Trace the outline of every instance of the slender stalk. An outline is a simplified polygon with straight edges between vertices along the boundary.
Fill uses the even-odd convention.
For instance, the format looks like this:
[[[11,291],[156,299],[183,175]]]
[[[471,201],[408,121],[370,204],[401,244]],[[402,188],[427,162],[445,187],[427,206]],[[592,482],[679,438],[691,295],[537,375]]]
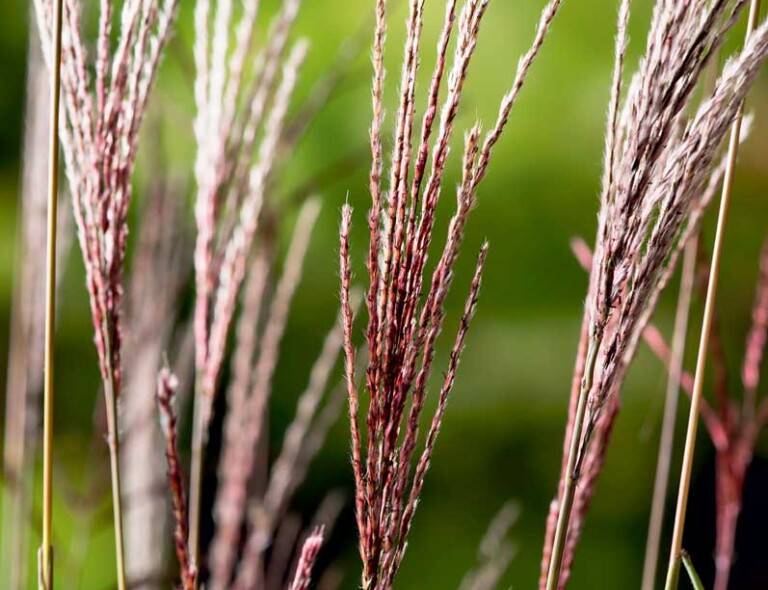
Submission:
[[[206,406],[208,402],[202,387],[196,387],[194,397],[193,420],[193,428],[191,445],[192,449],[190,473],[189,512],[189,521],[188,525],[189,533],[188,545],[191,565],[199,571],[199,531],[204,461],[207,435],[207,415]],[[199,578],[195,578],[195,585],[197,586]],[[202,378],[198,378],[198,383],[202,383]]]
[[[710,333],[712,328],[716,299],[718,278],[726,224],[732,192],[733,179],[740,138],[740,131],[743,109],[743,103],[737,112],[732,126],[725,173],[709,275],[694,381],[678,495],[665,590],[673,590],[677,587],[681,560],[682,540],[688,499],[702,395]],[[748,38],[756,27],[760,5],[760,0],[751,0],[746,34]]]
[[[116,396],[112,395],[112,399],[107,401],[107,414],[110,442],[109,447],[112,488],[113,514],[116,558],[117,578],[118,590],[126,590],[126,577],[125,570],[122,498],[121,493],[120,447],[117,429],[117,403]]]
[[[668,488],[671,458],[674,441],[674,435],[683,366],[683,361],[692,292],[695,278],[698,238],[694,236],[686,245],[681,276],[681,280],[676,311],[664,410],[648,533],[641,590],[654,590],[664,515],[664,506]]]
[[[579,445],[581,443],[583,427],[589,393],[592,388],[592,378],[596,361],[599,338],[590,338],[590,344],[587,352],[585,368],[579,395],[569,450],[568,461],[562,499],[558,508],[558,516],[546,585],[546,590],[557,590],[570,517],[577,483],[580,477],[577,471]]]
[[[62,27],[63,0],[58,0],[54,3],[52,60],[50,93],[49,164],[47,218],[47,240],[44,365],[43,453],[43,496],[42,541],[38,558],[38,585],[41,590],[53,590],[52,508],[52,456],[53,434],[54,367],[55,292],[56,284],[56,249],[59,161],[59,114],[61,79]]]
[[[118,590],[126,590],[126,580],[124,550],[122,495],[120,456],[120,444],[118,424],[118,402],[112,360],[112,342],[111,333],[105,324],[103,329],[104,335],[105,358],[107,359],[107,376],[104,381],[109,454],[113,511],[113,521],[115,544],[117,582]]]

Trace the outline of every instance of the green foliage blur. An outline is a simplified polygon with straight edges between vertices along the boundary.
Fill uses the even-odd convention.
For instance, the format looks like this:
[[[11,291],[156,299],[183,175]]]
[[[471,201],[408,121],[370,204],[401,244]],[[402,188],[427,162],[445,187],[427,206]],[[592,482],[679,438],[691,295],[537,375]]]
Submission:
[[[471,276],[476,250],[488,238],[490,250],[481,299],[399,578],[399,589],[453,588],[476,560],[476,547],[492,515],[510,497],[519,503],[522,515],[511,533],[518,551],[500,587],[533,588],[538,576],[544,522],[559,474],[565,412],[587,278],[568,249],[573,235],[593,239],[602,157],[603,131],[611,70],[616,3],[603,0],[566,0],[516,107],[480,192],[456,275],[437,367],[442,367]],[[277,443],[338,304],[337,235],[340,207],[346,199],[355,207],[353,249],[358,279],[363,282],[367,207],[367,132],[370,119],[368,44],[372,27],[373,0],[318,0],[305,2],[297,30],[311,41],[311,50],[297,94],[299,101],[332,64],[344,39],[361,38],[363,46],[353,68],[283,170],[275,199],[286,199],[306,181],[320,174],[323,208],[285,338],[272,401],[272,431]],[[639,585],[666,375],[657,361],[642,347],[623,394],[623,406],[577,559],[571,588],[575,590]],[[91,439],[94,402],[99,404],[97,367],[79,252],[73,250],[61,293],[61,321],[57,337],[56,477],[70,482],[58,487],[56,536],[62,552],[77,551],[82,529],[66,497],[68,486],[83,486],[86,451]],[[740,157],[721,280],[721,316],[735,391],[760,247],[767,233],[768,85],[763,76],[748,103],[756,119]],[[23,0],[0,1],[0,226],[0,360],[5,360],[14,269],[29,6]],[[521,53],[528,47],[543,0],[517,2],[491,1],[468,82],[458,129],[465,129],[477,118],[489,127]],[[187,198],[192,202],[193,182],[191,21],[194,1],[182,1],[179,26],[161,70],[144,131],[148,142],[160,142],[168,162],[164,173],[190,180]],[[346,423],[341,419],[300,493],[297,504],[308,513],[329,487],[351,488]],[[74,583],[63,556],[59,556],[61,586],[98,590],[112,588],[112,539],[106,498],[86,546],[84,578]],[[405,15],[405,1],[393,1],[388,40],[387,125],[392,125]],[[348,510],[332,543],[345,571],[344,588],[355,588],[358,577],[353,522]],[[652,1],[638,0],[633,6],[629,68],[632,72],[645,40]],[[444,3],[428,2],[420,88],[423,92]],[[451,211],[462,132],[456,134],[442,205],[442,230]],[[663,331],[669,334],[676,287],[673,283],[656,318]],[[156,174],[141,148],[135,186],[139,202],[150,174]],[[688,360],[690,367],[701,302],[694,303]],[[711,461],[711,445],[703,434],[698,447],[700,466]],[[696,475],[694,494],[712,495],[710,480]],[[709,249],[712,232],[711,218],[704,230],[704,246]],[[681,403],[678,441],[689,404]],[[274,10],[276,0],[265,1],[261,19]],[[679,457],[675,456],[672,487],[676,488]],[[714,515],[703,513],[706,528],[714,525]],[[4,361],[0,363],[0,384],[5,382]],[[741,27],[727,47],[736,47]],[[94,15],[98,3],[85,2]]]

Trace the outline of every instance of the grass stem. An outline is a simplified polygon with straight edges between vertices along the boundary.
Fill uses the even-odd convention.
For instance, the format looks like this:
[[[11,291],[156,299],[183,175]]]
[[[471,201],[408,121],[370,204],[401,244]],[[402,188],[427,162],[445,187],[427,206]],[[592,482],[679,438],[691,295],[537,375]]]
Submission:
[[[59,161],[59,114],[61,79],[63,0],[54,1],[50,94],[49,163],[47,216],[45,318],[44,369],[43,447],[43,496],[42,541],[38,556],[38,585],[41,590],[53,590],[52,504],[52,462],[53,430],[55,310],[57,220]]]
[[[589,348],[587,352],[585,368],[579,395],[576,413],[573,424],[573,431],[571,436],[564,488],[558,511],[558,516],[547,578],[546,590],[557,590],[559,582],[563,553],[565,546],[576,487],[579,477],[577,470],[578,455],[589,394],[592,387],[592,377],[594,372],[597,355],[597,338],[590,338]]]
[[[704,586],[700,578],[697,573],[690,557],[686,551],[682,551],[681,555],[682,561],[688,574],[691,584],[695,590],[704,590]]]
[[[189,554],[192,567],[201,572],[199,563],[200,551],[199,534],[203,484],[203,467],[206,449],[208,418],[209,413],[206,393],[202,387],[196,387],[194,397],[193,420],[193,428],[191,444],[191,465],[190,470],[188,540]],[[198,378],[198,384],[202,382],[202,378]],[[199,576],[194,582],[198,585]]]
[[[112,361],[112,339],[110,330],[105,324],[103,329],[104,334],[105,357],[107,361],[107,375],[104,381],[109,453],[110,457],[110,468],[115,546],[117,585],[118,590],[127,590],[124,547],[122,495],[120,449],[118,421],[118,397],[115,385],[115,374]]]
[[[117,412],[116,398],[113,394],[111,401],[107,399],[107,412],[110,434],[109,452],[110,456],[110,466],[112,485],[112,495],[116,561],[118,590],[126,590],[125,560],[124,553],[124,539],[122,519],[123,512],[122,508],[121,483],[120,450],[116,416]]]

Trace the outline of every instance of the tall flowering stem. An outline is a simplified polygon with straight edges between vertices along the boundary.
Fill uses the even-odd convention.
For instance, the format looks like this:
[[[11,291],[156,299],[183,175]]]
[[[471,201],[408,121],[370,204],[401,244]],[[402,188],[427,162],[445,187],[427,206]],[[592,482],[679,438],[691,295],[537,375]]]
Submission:
[[[209,586],[214,589],[230,587],[230,579],[240,547],[240,539],[249,500],[255,500],[248,492],[248,485],[260,465],[259,448],[264,443],[262,436],[268,423],[266,413],[271,392],[272,379],[279,358],[280,346],[287,322],[290,306],[301,276],[302,267],[315,221],[319,212],[319,202],[310,199],[302,208],[287,255],[284,268],[266,315],[264,328],[258,343],[252,340],[264,300],[266,262],[257,257],[244,293],[243,314],[238,323],[238,339],[236,351],[235,379],[229,392],[229,407],[224,426],[224,443],[220,458],[219,483],[214,504],[215,533],[211,546],[209,560],[211,575]],[[245,555],[256,555],[260,560],[262,551],[267,547],[275,522],[260,522],[278,520],[283,507],[272,504],[260,511],[259,522],[248,521]],[[252,567],[256,561],[243,558],[233,587],[246,589],[255,585],[260,567]],[[329,353],[331,365],[335,362],[338,349]],[[324,380],[317,395],[322,393]],[[258,355],[253,354],[258,345]],[[268,487],[273,483],[269,477]],[[288,467],[287,477],[292,470]]]
[[[195,210],[197,233],[194,257],[196,291],[194,317],[196,377],[190,486],[190,549],[193,561],[197,563],[200,551],[199,534],[203,472],[208,428],[233,316],[257,232],[265,193],[275,168],[287,112],[299,69],[306,53],[306,42],[299,42],[289,51],[289,38],[300,4],[300,0],[284,0],[271,26],[264,45],[259,51],[253,51],[259,0],[246,0],[232,35],[234,17],[232,0],[214,0],[215,11],[210,0],[198,0],[195,9],[195,36],[194,55],[196,68],[195,91],[196,113],[194,128],[197,145],[195,172],[197,187]]]
[[[684,115],[707,63],[737,19],[744,1],[706,3],[691,0],[677,3],[658,2],[654,10],[645,54],[621,107],[621,83],[628,11],[626,0],[619,11],[619,31],[606,144],[606,159],[596,244],[584,317],[583,346],[580,351],[578,387],[574,387],[566,432],[566,446],[558,496],[551,509],[542,564],[541,587],[551,590],[565,587],[570,571],[563,563],[571,561],[618,409],[618,393],[638,342],[685,244],[696,230],[712,193],[705,189],[718,151],[767,52],[768,28],[761,27],[739,55],[727,62],[714,88],[689,121]]]
[[[75,222],[86,269],[86,280],[106,403],[117,566],[117,583],[119,590],[125,588],[119,441],[117,418],[122,379],[121,356],[121,311],[123,284],[122,278],[128,234],[128,211],[131,200],[131,178],[138,145],[139,131],[160,60],[175,14],[178,0],[129,0],[124,3],[119,17],[120,29],[114,50],[110,41],[115,8],[111,0],[101,1],[94,68],[96,81],[91,80],[86,44],[80,34],[80,3],[76,0],[64,0],[54,5],[53,0],[34,0],[43,52],[50,69],[58,68],[58,59],[49,49],[60,31],[53,24],[53,15],[58,8],[63,22],[61,46],[61,80],[63,116],[52,129],[59,131],[73,205]]]
[[[195,216],[197,233],[194,257],[196,294],[194,311],[195,383],[189,514],[189,552],[192,560],[210,590],[260,587],[273,569],[271,549],[295,492],[342,406],[339,393],[323,401],[322,397],[341,345],[340,324],[331,331],[298,403],[296,415],[274,464],[270,466],[267,433],[273,376],[280,358],[280,348],[311,235],[320,208],[317,199],[307,199],[300,211],[280,278],[273,284],[277,235],[283,222],[281,204],[269,200],[276,173],[341,78],[348,56],[342,55],[338,70],[325,79],[296,113],[289,117],[290,104],[309,45],[304,40],[290,41],[301,1],[281,0],[260,48],[255,41],[260,0],[243,0],[241,10],[233,10],[232,0],[197,0],[195,14],[195,134],[197,143]],[[204,550],[199,537],[208,432],[230,339],[232,346],[232,377],[228,386],[216,487],[212,504],[213,534],[209,547]]]
[[[427,256],[432,240],[437,207],[442,191],[450,142],[453,135],[466,77],[477,43],[480,26],[489,4],[488,0],[467,0],[459,11],[456,0],[447,0],[420,132],[416,125],[416,78],[420,59],[424,8],[423,0],[410,1],[398,101],[387,191],[384,187],[383,120],[384,43],[387,27],[386,0],[377,0],[373,47],[372,124],[370,134],[372,160],[369,185],[372,202],[369,218],[370,239],[367,260],[368,276],[366,346],[369,357],[364,386],[368,400],[364,429],[359,428],[360,398],[356,376],[350,299],[351,269],[349,246],[352,209],[348,205],[343,209],[341,228],[341,294],[345,339],[346,374],[349,404],[356,514],[363,570],[362,583],[365,589],[390,589],[402,561],[415,511],[456,374],[468,327],[477,301],[487,246],[483,245],[435,411],[421,453],[417,453],[427,386],[433,367],[437,337],[443,325],[445,299],[450,288],[466,224],[494,148],[504,128],[531,65],[562,2],[555,0],[544,7],[531,48],[520,59],[512,87],[501,103],[496,123],[484,139],[477,124],[466,134],[461,177],[457,191],[456,206],[440,256],[429,280],[425,277]],[[449,66],[449,44],[456,35],[453,63]],[[447,71],[447,86],[442,104],[439,99]]]

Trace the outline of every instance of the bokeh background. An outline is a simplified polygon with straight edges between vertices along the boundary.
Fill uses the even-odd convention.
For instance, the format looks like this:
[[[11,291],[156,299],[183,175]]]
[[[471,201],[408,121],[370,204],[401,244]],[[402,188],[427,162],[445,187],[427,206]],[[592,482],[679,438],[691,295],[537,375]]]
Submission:
[[[586,280],[570,253],[569,240],[578,234],[591,240],[594,231],[617,2],[605,0],[566,0],[518,103],[478,197],[451,296],[440,367],[470,279],[476,251],[487,237],[491,247],[481,299],[399,579],[399,588],[452,588],[475,562],[477,545],[490,518],[507,499],[515,499],[522,512],[512,532],[517,552],[501,587],[532,588],[537,581],[544,521],[559,471],[565,413]],[[311,41],[311,51],[296,97],[300,101],[334,61],[342,41],[357,37],[364,41],[359,58],[284,170],[274,198],[281,199],[320,173],[323,208],[288,328],[274,390],[271,431],[278,441],[314,356],[338,306],[337,235],[340,205],[347,199],[356,207],[353,249],[360,279],[366,243],[367,131],[370,120],[368,42],[372,26],[372,0],[316,0],[304,2],[297,30]],[[623,393],[623,407],[577,559],[571,586],[574,590],[639,585],[666,375],[658,363],[642,346]],[[763,75],[748,103],[756,118],[751,136],[741,151],[721,279],[720,304],[734,391],[738,391],[739,370],[761,243],[768,233],[768,82]],[[85,450],[91,439],[98,378],[79,251],[72,251],[60,296],[56,422],[57,475],[77,483],[83,476]],[[6,357],[17,231],[29,7],[25,0],[0,2],[0,360]],[[528,46],[543,1],[513,2],[491,1],[467,87],[458,129],[469,127],[476,117],[490,125],[522,51]],[[145,141],[162,143],[168,175],[191,180],[194,144],[192,132],[191,0],[181,5],[180,22],[156,86]],[[766,588],[768,465],[759,451],[747,485],[747,499],[739,533],[733,588]],[[79,548],[78,522],[59,491],[56,536],[66,540],[63,551],[85,551],[85,570],[80,587],[95,590],[112,588],[112,538],[106,500],[91,537]],[[698,447],[687,541],[705,578],[710,576],[714,519],[713,452],[705,434]],[[308,513],[327,488],[351,486],[345,422],[341,420],[311,471],[297,501]],[[387,103],[394,110],[406,2],[393,0],[388,43]],[[358,578],[352,512],[348,509],[328,551],[345,564],[345,588],[354,588]],[[652,2],[633,2],[629,69],[633,70],[644,41]],[[428,74],[443,3],[428,1],[422,79]],[[676,287],[671,286],[656,319],[669,334]],[[135,195],[140,201],[148,176],[145,151],[139,158]],[[690,368],[701,303],[693,305],[688,363]],[[452,206],[450,190],[444,190],[442,228]],[[454,185],[458,164],[454,153],[446,188]],[[688,406],[684,400],[679,417],[678,444]],[[711,218],[704,229],[704,247],[711,247]],[[73,582],[64,568],[59,579],[64,586]],[[273,11],[277,1],[268,0],[263,15]],[[0,361],[0,383],[5,381],[5,363]],[[676,487],[679,443],[673,468]],[[735,48],[741,27],[728,47]]]

